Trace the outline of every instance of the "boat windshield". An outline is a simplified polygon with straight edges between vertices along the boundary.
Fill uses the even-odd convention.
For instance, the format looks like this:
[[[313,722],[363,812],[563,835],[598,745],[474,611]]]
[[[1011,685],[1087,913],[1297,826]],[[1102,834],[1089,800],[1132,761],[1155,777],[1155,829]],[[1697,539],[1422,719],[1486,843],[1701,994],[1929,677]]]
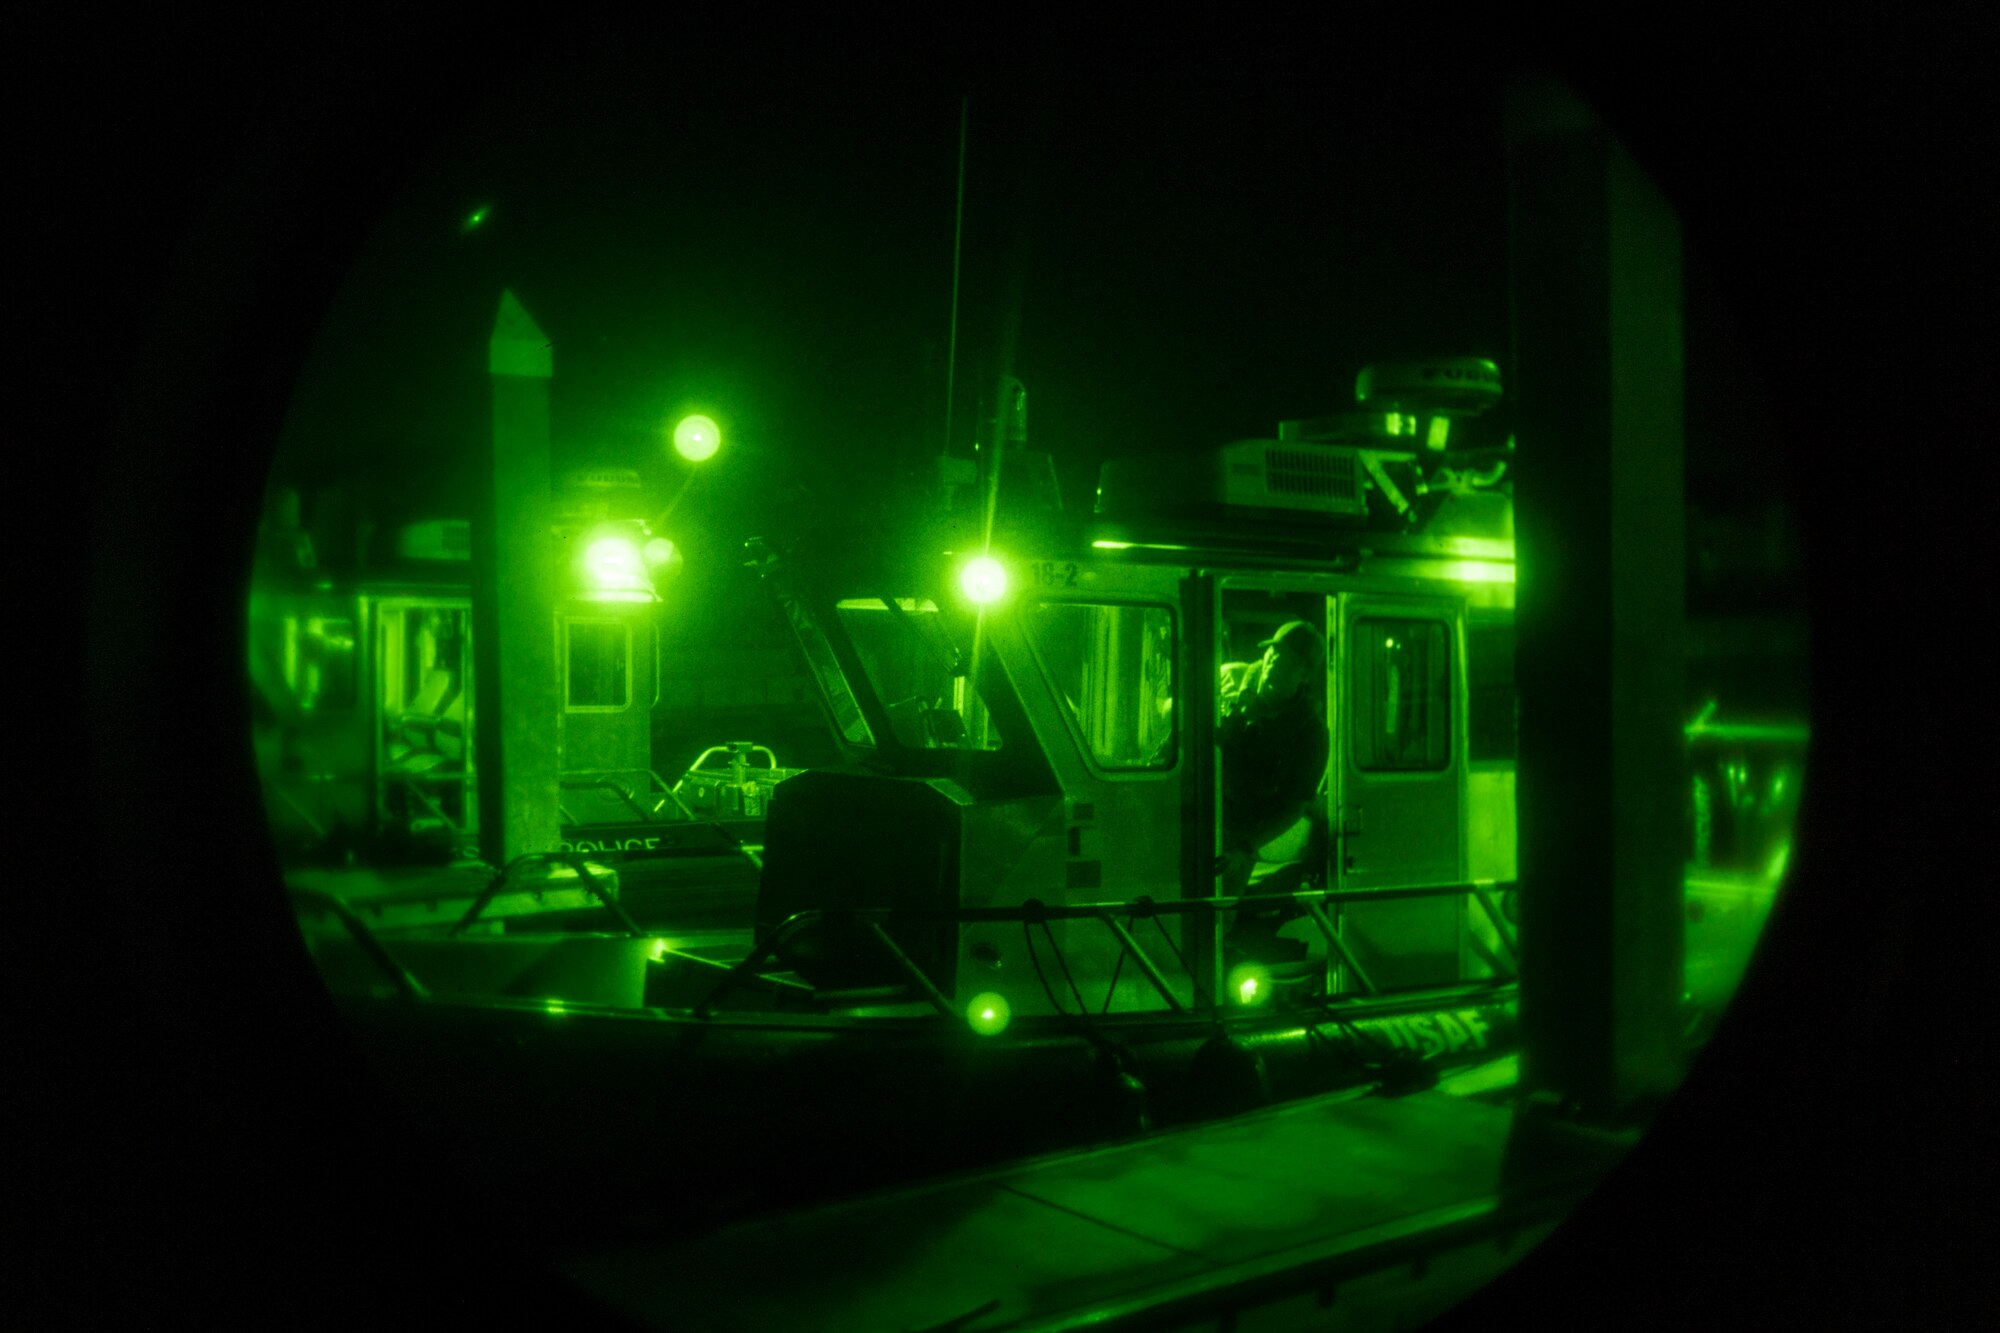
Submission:
[[[875,737],[822,629],[803,602],[788,592],[781,592],[778,600],[832,711],[834,722],[847,744],[871,748],[876,745]]]
[[[842,599],[836,611],[886,712],[897,743],[909,749],[998,750],[1002,739],[970,678],[975,624],[970,616],[945,614],[929,599],[899,597]]]

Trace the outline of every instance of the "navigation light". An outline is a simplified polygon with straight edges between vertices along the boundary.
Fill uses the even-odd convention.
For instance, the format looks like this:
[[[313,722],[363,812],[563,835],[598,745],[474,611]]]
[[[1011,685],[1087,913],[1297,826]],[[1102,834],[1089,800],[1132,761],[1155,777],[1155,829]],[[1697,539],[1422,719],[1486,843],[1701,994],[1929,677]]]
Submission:
[[[719,447],[719,429],[713,420],[703,415],[695,414],[684,418],[674,427],[673,438],[674,449],[689,462],[702,462],[713,456]]]
[[[961,572],[960,585],[965,594],[973,603],[984,606],[996,601],[1006,592],[1008,581],[1006,571],[999,561],[990,556],[979,556],[968,562]]]
[[[1268,972],[1262,967],[1252,964],[1245,964],[1233,970],[1229,975],[1227,984],[1229,992],[1235,1002],[1246,1007],[1261,1004],[1271,996]]]
[[[973,1031],[983,1036],[997,1035],[1007,1027],[1011,1017],[1011,1009],[1005,997],[997,993],[988,992],[976,995],[967,1007],[967,1018]]]

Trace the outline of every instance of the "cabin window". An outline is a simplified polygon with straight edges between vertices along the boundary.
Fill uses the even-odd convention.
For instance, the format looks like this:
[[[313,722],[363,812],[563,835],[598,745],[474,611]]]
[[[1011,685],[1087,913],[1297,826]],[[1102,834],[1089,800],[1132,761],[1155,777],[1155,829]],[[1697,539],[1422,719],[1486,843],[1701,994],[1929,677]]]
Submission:
[[[929,599],[879,597],[842,600],[836,610],[889,720],[896,742],[909,749],[998,750],[1001,736],[970,680],[970,624],[947,619]]]
[[[1512,761],[1517,757],[1518,711],[1514,671],[1514,628],[1510,621],[1470,621],[1467,626],[1469,759],[1475,763],[1486,761]]]
[[[439,714],[462,689],[466,669],[467,613],[461,608],[422,606],[387,610],[383,668],[387,690],[385,697],[392,710]]]
[[[1433,620],[1366,618],[1355,622],[1350,649],[1350,672],[1353,683],[1353,741],[1356,764],[1365,771],[1436,771],[1447,767],[1450,757],[1450,626]]]
[[[425,604],[390,603],[381,607],[378,640],[379,693],[384,727],[382,762],[386,773],[464,773],[468,754],[469,612],[466,608]],[[448,814],[460,808],[451,803],[459,797],[442,798]]]
[[[630,705],[631,637],[629,624],[618,621],[571,621],[566,623],[565,668],[567,710],[572,711],[618,711]]]
[[[1028,616],[1031,638],[1093,760],[1105,770],[1171,769],[1177,758],[1173,616],[1166,607],[1063,602],[1041,602]]]

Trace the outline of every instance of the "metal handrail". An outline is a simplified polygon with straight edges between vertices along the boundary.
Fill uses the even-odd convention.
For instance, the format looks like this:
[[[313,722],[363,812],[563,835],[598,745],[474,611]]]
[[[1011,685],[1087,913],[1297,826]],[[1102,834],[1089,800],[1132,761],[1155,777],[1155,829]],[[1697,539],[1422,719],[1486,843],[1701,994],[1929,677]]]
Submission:
[[[577,780],[561,781],[560,786],[574,790],[591,789],[610,786],[639,817],[641,823],[673,823],[678,821],[659,819],[659,810],[671,800],[687,822],[708,827],[720,835],[731,848],[761,871],[762,860],[716,820],[706,819],[688,806],[657,772],[649,770],[585,770],[579,772],[633,772],[644,771],[663,798],[649,811],[635,801],[628,791],[608,777],[591,782]],[[591,826],[581,823],[558,803],[558,810],[567,828],[587,828]]]
[[[413,1000],[428,999],[428,991],[404,965],[394,959],[366,925],[340,898],[324,891],[289,886],[288,891],[295,903],[323,908],[336,917],[366,955],[383,970],[404,997]]]
[[[1131,901],[968,908],[885,907],[870,908],[806,909],[785,920],[835,913],[856,919],[976,922],[1016,922],[1026,919],[1095,919],[1100,912],[1139,916],[1188,914],[1317,902],[1344,902],[1469,895],[1479,890],[1512,887],[1515,881],[1482,881],[1478,884],[1462,883],[1377,889],[1301,890],[1280,894],[1203,897],[1160,901],[1145,896]]]
[[[566,790],[609,790],[619,797],[638,817],[641,822],[656,822],[654,814],[644,809],[623,786],[608,778],[603,778],[592,781],[582,781],[559,779],[559,788]]]
[[[416,779],[427,775],[391,772],[383,775],[384,782],[402,782],[412,795],[435,817],[444,823],[452,833],[463,836],[469,831],[465,826],[454,820],[421,788]],[[470,777],[462,774],[453,776],[460,779]]]
[[[277,797],[299,817],[305,821],[315,837],[322,838],[326,837],[326,830],[316,818],[274,780],[260,775],[262,785],[266,792]]]
[[[1471,886],[1472,893],[1487,916],[1514,966],[1518,968],[1519,954],[1518,940],[1491,892],[1494,885],[1475,881]]]
[[[647,773],[667,800],[671,800],[686,818],[692,822],[702,822],[699,817],[680,797],[676,789],[677,784],[671,785],[655,771],[648,769]],[[657,814],[660,805],[656,805],[654,809]]]
[[[693,1008],[696,1019],[707,1019],[711,1003],[777,953],[779,946],[796,931],[822,921],[839,919],[863,924],[905,974],[911,976],[930,1003],[947,1017],[953,1013],[948,1000],[881,928],[884,922],[909,921],[966,923],[1089,920],[1107,926],[1174,1012],[1186,1012],[1162,974],[1135,937],[1115,919],[1116,912],[1132,918],[1208,913],[1269,906],[1302,905],[1369,997],[1382,993],[1343,941],[1324,909],[1323,903],[1380,899],[1478,895],[1483,906],[1493,912],[1487,891],[1499,886],[1496,881],[1364,890],[1304,890],[1283,894],[1185,899],[1162,902],[1143,896],[1130,902],[1050,905],[1034,900],[1012,907],[962,908],[919,908],[905,907],[809,909],[789,915]],[[1502,929],[1502,938],[1512,952],[1513,938]]]
[[[675,786],[670,786],[655,772],[647,770],[649,775],[668,799],[672,800],[690,822],[705,824],[717,833],[741,856],[761,872],[763,865],[762,858],[750,850],[743,842],[721,826],[718,820],[704,820],[681,799]]]
[[[648,934],[608,892],[589,869],[582,853],[528,853],[517,857],[496,874],[468,908],[464,915],[446,933],[455,938],[476,921],[493,899],[506,886],[510,874],[523,863],[550,861],[568,866],[577,872],[581,886],[604,905],[632,936],[643,938]]]

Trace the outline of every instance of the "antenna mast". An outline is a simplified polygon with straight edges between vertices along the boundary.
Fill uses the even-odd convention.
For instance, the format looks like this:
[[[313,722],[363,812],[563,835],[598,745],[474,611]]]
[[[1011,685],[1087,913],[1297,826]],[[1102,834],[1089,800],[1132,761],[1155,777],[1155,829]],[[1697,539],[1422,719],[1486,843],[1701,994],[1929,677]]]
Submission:
[[[966,136],[970,94],[962,96],[952,279],[951,311],[948,346],[945,417],[941,454],[948,457],[952,418],[955,359],[956,319],[958,306],[966,151]]]

